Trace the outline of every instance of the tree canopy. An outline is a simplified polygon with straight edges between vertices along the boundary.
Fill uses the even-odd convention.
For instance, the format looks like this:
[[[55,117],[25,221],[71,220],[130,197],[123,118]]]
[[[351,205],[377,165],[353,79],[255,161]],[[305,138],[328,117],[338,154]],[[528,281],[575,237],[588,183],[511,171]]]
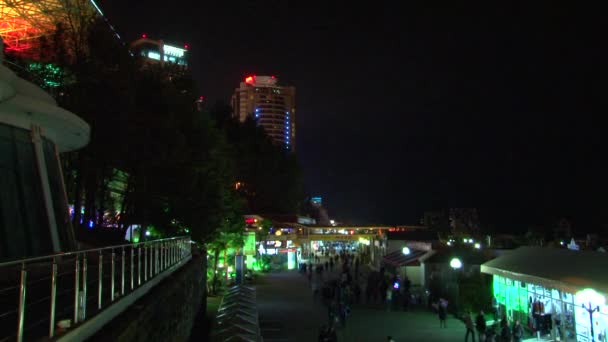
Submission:
[[[220,103],[209,108],[196,106],[198,90],[187,69],[171,64],[150,64],[132,55],[127,46],[117,39],[101,19],[81,28],[79,43],[86,42],[86,47],[73,48],[73,39],[63,39],[68,33],[60,26],[53,37],[46,37],[42,43],[45,53],[16,60],[25,67],[37,63],[30,71],[41,79],[53,77],[52,82],[39,82],[54,95],[60,105],[80,116],[91,125],[91,142],[81,150],[61,155],[69,204],[73,204],[72,221],[79,238],[84,238],[89,232],[111,228],[121,237],[131,225],[141,226],[143,231],[154,228],[152,235],[167,236],[188,233],[197,242],[218,241],[218,245],[239,244],[244,226],[243,214],[248,212],[295,213],[302,195],[301,176],[295,155],[285,152],[271,142],[253,120],[241,123],[232,119],[230,106]]]

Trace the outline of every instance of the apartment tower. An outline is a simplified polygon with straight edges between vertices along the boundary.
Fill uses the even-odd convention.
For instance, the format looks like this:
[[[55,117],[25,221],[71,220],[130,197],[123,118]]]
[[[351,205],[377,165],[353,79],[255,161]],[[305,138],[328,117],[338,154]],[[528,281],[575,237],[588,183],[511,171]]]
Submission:
[[[295,87],[291,86],[280,85],[277,78],[273,76],[254,76],[247,76],[245,79],[235,91],[232,100],[233,116],[242,122],[251,116],[265,131],[275,144],[286,147],[285,149],[292,152],[295,151],[295,139],[296,135],[295,120]]]

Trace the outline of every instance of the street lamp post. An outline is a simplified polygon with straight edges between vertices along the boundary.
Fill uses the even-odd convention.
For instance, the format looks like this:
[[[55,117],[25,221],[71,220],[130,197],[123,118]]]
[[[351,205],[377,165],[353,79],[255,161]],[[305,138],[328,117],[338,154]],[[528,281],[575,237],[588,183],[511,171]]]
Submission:
[[[605,304],[605,300],[604,296],[598,293],[594,289],[587,288],[577,293],[577,298],[582,302],[581,306],[589,313],[591,341],[595,342],[595,339],[593,323],[593,313],[600,311],[600,306],[603,306]]]
[[[454,301],[456,313],[457,314],[459,313],[460,307],[459,275],[458,270],[462,268],[462,261],[458,258],[454,257],[456,258],[451,259],[450,263],[450,267],[454,270],[453,274],[455,275],[455,282],[454,280],[455,288],[455,296]]]
[[[592,303],[590,302],[589,301],[588,306],[585,306],[585,304],[582,305],[585,310],[589,313],[590,321],[590,325],[591,341],[594,342],[595,342],[594,337],[593,318],[593,313],[600,310],[599,306],[597,306],[594,308],[592,308]]]

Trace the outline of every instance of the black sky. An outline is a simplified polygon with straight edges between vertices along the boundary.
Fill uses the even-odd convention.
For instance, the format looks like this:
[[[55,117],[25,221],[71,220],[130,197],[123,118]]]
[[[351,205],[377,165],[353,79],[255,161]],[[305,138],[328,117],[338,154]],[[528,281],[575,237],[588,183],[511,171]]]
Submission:
[[[571,218],[584,231],[608,222],[606,213],[607,181],[605,123],[607,41],[603,22],[591,9],[559,8],[549,3],[520,6],[513,4],[481,4],[437,6],[373,2],[356,5],[352,2],[270,1],[130,1],[104,0],[100,2],[108,18],[127,41],[145,33],[154,38],[191,46],[192,68],[203,94],[210,101],[227,100],[246,74],[271,74],[297,87],[297,147],[308,193],[323,196],[331,216],[357,223],[416,224],[424,210],[451,207],[479,207],[484,223],[494,224],[503,229],[522,229],[533,223],[543,223],[562,216]]]

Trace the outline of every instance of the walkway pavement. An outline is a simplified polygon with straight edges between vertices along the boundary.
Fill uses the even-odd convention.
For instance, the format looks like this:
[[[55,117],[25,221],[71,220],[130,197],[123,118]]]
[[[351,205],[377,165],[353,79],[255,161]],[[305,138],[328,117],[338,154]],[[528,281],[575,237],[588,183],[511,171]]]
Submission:
[[[319,327],[326,322],[327,313],[321,305],[313,303],[312,293],[309,287],[306,277],[294,271],[288,272],[271,273],[260,277],[256,280],[258,311],[262,333],[265,342],[292,341],[317,341]]]
[[[313,303],[312,293],[305,276],[295,271],[284,271],[259,277],[256,285],[258,309],[264,342],[293,341],[299,341],[306,342],[317,341],[320,326],[327,323],[327,310],[319,303]],[[355,305],[345,327],[338,330],[339,342],[363,342],[386,341],[386,336],[391,335],[396,342],[407,341],[463,341],[465,332],[464,324],[460,321],[450,317],[447,321],[447,328],[439,328],[439,322],[436,315],[423,309],[407,312],[399,311],[387,312],[385,306],[379,304]]]

